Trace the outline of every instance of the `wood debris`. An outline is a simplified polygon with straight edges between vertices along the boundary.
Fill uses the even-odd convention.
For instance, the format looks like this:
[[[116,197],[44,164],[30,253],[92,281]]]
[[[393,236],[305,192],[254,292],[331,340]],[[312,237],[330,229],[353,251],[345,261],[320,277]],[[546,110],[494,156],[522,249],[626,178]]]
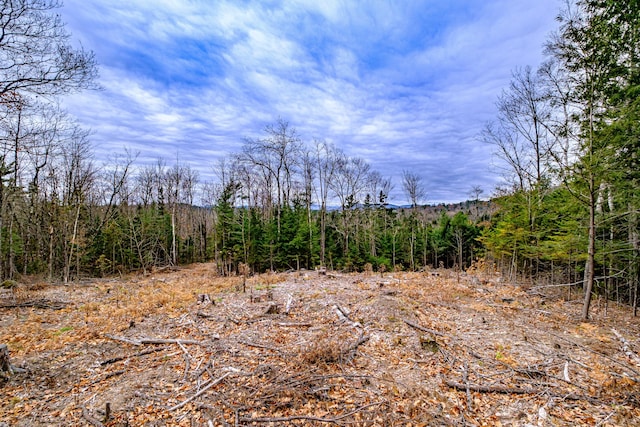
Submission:
[[[637,341],[627,338],[640,336],[640,323],[620,307],[609,307],[607,317],[592,323],[579,323],[579,305],[545,298],[544,315],[539,308],[540,297],[493,278],[446,274],[386,272],[382,289],[377,275],[311,274],[301,280],[298,273],[244,277],[247,294],[238,289],[238,278],[211,278],[207,264],[123,282],[109,281],[62,291],[53,286],[34,294],[32,300],[67,300],[69,306],[56,311],[35,304],[1,309],[0,341],[11,351],[12,362],[26,370],[0,379],[0,417],[12,426],[67,425],[196,425],[201,426],[300,425],[632,425],[639,416]],[[255,291],[257,283],[269,292]]]

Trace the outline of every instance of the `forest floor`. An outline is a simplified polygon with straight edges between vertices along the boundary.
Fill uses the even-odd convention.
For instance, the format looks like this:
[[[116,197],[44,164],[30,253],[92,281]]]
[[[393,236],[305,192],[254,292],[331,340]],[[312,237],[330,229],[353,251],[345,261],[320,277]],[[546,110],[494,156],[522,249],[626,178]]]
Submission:
[[[590,322],[580,321],[581,301],[543,295],[541,291],[505,283],[494,273],[437,271],[418,273],[353,274],[301,272],[248,277],[244,293],[241,277],[217,278],[213,265],[203,264],[120,279],[100,279],[66,286],[35,283],[0,292],[0,344],[6,344],[16,373],[0,375],[0,426],[305,426],[309,425],[392,426],[509,426],[619,426],[640,425],[640,318],[633,318],[627,307],[595,300]]]

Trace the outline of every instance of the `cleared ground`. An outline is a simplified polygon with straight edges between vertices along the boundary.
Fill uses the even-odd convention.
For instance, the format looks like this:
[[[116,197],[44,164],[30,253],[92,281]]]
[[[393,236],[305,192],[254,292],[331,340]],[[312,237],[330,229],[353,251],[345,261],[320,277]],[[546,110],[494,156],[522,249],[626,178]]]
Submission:
[[[243,290],[243,278],[217,278],[212,265],[203,265],[116,280],[100,280],[67,286],[23,285],[0,293],[0,344],[8,344],[12,364],[20,371],[0,378],[0,426],[148,426],[349,425],[402,426],[415,425],[614,426],[638,425],[640,418],[640,319],[631,317],[627,308],[595,301],[590,323],[579,321],[580,302],[544,296],[540,290],[528,290],[500,281],[500,277],[482,268],[465,274],[446,271],[415,273],[355,274],[300,272],[249,277]]]

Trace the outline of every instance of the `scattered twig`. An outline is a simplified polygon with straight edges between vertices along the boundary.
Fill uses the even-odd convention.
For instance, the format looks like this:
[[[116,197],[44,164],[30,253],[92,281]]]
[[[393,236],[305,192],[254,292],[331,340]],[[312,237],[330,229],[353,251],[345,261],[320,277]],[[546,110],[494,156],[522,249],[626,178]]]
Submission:
[[[183,351],[184,352],[185,366],[182,382],[186,381],[190,367],[190,361],[192,357],[184,346],[184,345],[179,342],[178,343],[178,344]]]
[[[610,413],[603,419],[596,424],[595,425],[594,427],[599,427],[605,424],[616,412],[616,410],[615,410]]]
[[[178,409],[205,393],[209,389],[215,385],[219,384],[222,381],[227,377],[233,373],[231,372],[227,372],[218,378],[209,382],[195,394],[189,398],[174,406],[168,409],[169,411],[173,411]]]

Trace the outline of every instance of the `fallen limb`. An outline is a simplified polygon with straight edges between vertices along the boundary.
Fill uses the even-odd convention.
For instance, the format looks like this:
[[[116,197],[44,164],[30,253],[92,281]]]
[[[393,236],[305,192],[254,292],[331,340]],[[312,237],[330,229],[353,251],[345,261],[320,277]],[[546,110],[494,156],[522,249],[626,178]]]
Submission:
[[[184,344],[188,344],[204,346],[208,344],[203,342],[195,340],[175,339],[165,339],[147,338],[143,338],[138,341],[142,344],[177,344],[179,345]]]
[[[133,357],[138,357],[156,352],[162,351],[168,349],[168,347],[155,347],[157,348],[152,348],[127,356],[120,356],[116,357],[100,362],[100,366],[104,366],[110,364],[111,364]]]
[[[579,395],[571,393],[564,394],[562,393],[550,393],[550,391],[531,388],[517,388],[498,386],[487,386],[464,384],[457,383],[452,381],[446,380],[445,383],[448,386],[457,390],[466,392],[468,390],[476,392],[485,393],[514,394],[529,394],[533,395],[542,394],[566,400],[580,401],[581,400],[588,401],[592,403],[601,403],[599,400],[589,396]]]
[[[108,338],[124,342],[137,346],[145,344],[189,344],[205,346],[207,343],[195,340],[181,339],[169,339],[149,338],[131,339],[123,337],[113,335],[109,334],[104,335]]]
[[[313,324],[309,322],[291,323],[283,322],[279,322],[281,323],[275,323],[279,326],[284,327],[309,327],[313,326]]]
[[[118,376],[123,374],[127,371],[123,370],[119,370],[117,371],[111,372],[104,376],[103,378],[97,379],[91,382],[91,384],[95,384],[113,377],[116,376]]]
[[[36,300],[17,303],[13,303],[0,305],[0,308],[29,308],[27,307],[45,309],[59,310],[65,308],[68,303],[64,302],[55,302],[44,299],[40,300]]]
[[[250,347],[266,349],[274,351],[279,353],[283,353],[283,351],[275,347],[262,344],[255,343],[243,340],[239,340],[238,342],[242,344],[246,345]]]
[[[365,336],[363,332],[356,342],[349,346],[345,351],[349,353],[355,351],[361,345],[367,342],[370,338],[370,336],[366,335]]]
[[[429,333],[433,334],[433,335],[445,337],[450,337],[450,336],[444,333],[431,329],[422,326],[412,322],[405,319],[402,321],[408,325],[418,330]]]
[[[219,316],[211,314],[208,314],[201,311],[197,311],[199,312],[196,312],[196,316],[199,317],[207,319],[214,318],[218,318]]]
[[[109,334],[105,334],[105,337],[109,338],[113,340],[120,341],[133,345],[138,346],[142,345],[141,341],[134,340],[127,338],[113,335]]]
[[[209,389],[215,385],[219,384],[222,381],[234,372],[227,372],[220,377],[207,383],[202,389],[195,394],[189,398],[174,406],[168,409],[169,411],[173,411],[178,409],[182,407],[203,394]]]
[[[310,421],[333,424],[337,424],[342,420],[351,416],[370,407],[384,404],[387,401],[383,401],[379,402],[376,402],[359,407],[347,413],[334,417],[326,418],[328,417],[320,417],[301,415],[297,415],[285,417],[257,417],[253,418],[249,417],[240,417],[238,421],[250,423],[270,423],[279,422],[302,421]]]
[[[471,391],[487,393],[514,394],[537,394],[542,392],[536,389],[528,388],[529,389],[516,388],[497,386],[485,386],[466,384],[461,384],[446,380],[445,382],[447,386],[457,389],[457,390],[467,392],[467,390]]]
[[[340,320],[351,324],[352,327],[357,328],[361,328],[362,326],[359,322],[355,322],[349,317],[350,313],[349,311],[343,308],[339,305],[338,304],[334,304],[334,308],[336,312],[336,313]]]

